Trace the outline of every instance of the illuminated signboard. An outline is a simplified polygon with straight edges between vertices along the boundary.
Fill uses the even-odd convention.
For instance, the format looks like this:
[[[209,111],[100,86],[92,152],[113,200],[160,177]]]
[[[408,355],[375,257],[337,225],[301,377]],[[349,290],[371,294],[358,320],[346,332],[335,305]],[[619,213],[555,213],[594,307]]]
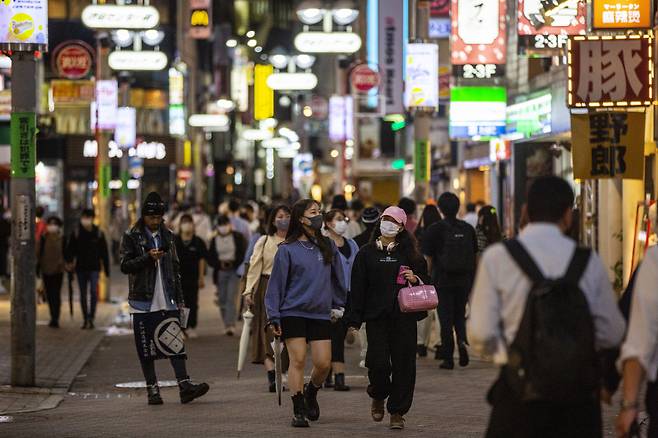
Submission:
[[[274,113],[274,94],[272,88],[269,87],[267,83],[268,78],[273,74],[273,65],[256,65],[254,68],[254,120],[264,120],[273,117]]]
[[[450,18],[444,17],[446,18],[431,18],[429,21],[429,37],[438,39],[439,38],[446,38],[450,37],[451,33],[451,25]]]
[[[486,2],[470,0],[458,0],[452,2],[452,24],[451,59],[457,75],[467,78],[487,78],[504,74],[503,66],[506,61],[506,0],[490,1]]]
[[[586,31],[587,6],[585,0],[557,0],[550,2],[543,2],[539,0],[519,0],[518,15],[518,24],[519,44],[522,49],[530,53],[551,55],[566,48],[569,35],[584,35]]]
[[[151,6],[129,5],[103,4],[97,4],[86,6],[82,13],[82,21],[88,27],[94,29],[152,29],[159,25],[159,12],[155,7]]]
[[[405,104],[407,108],[415,107],[434,108],[438,107],[439,84],[438,45],[425,43],[410,43],[407,47],[405,91]]]
[[[318,82],[317,76],[312,73],[272,73],[267,79],[267,85],[273,90],[300,91],[307,90],[311,90],[315,88]]]
[[[156,71],[163,70],[168,65],[168,59],[165,53],[157,51],[136,51],[123,50],[110,53],[108,60],[108,64],[113,70],[124,71]]]
[[[70,79],[80,79],[88,76],[91,71],[93,63],[93,49],[86,43],[82,41],[68,41],[55,48],[52,59],[53,69],[57,72],[60,77]]]
[[[356,33],[346,32],[302,32],[295,37],[294,44],[297,49],[303,53],[353,53],[357,51],[361,48],[361,39]]]
[[[112,130],[116,127],[117,119],[118,97],[118,86],[116,80],[100,80],[96,82],[96,99],[91,105],[91,128],[93,131],[96,127],[97,117],[98,112],[98,128],[102,130]]]
[[[652,27],[651,11],[652,2],[648,0],[592,0],[592,29],[648,29]]]
[[[386,114],[399,114],[404,112],[404,96],[403,91],[404,79],[403,75],[404,59],[404,21],[405,17],[403,3],[398,0],[380,0],[378,15],[378,59],[381,76],[381,82],[380,92],[384,101]]]
[[[120,107],[117,111],[117,118],[114,136],[115,141],[120,148],[127,149],[136,145],[136,112],[135,108],[129,107]]]
[[[186,132],[186,122],[184,102],[184,78],[183,73],[174,68],[170,68],[168,72],[169,82],[169,134],[176,136],[184,136]]]
[[[450,95],[449,131],[451,138],[456,139],[486,140],[505,134],[506,124],[506,89],[502,87],[452,87]]]
[[[33,48],[45,50],[48,44],[48,2],[45,0],[25,0],[15,1],[0,1],[0,46],[5,49],[24,50],[29,50]]]
[[[190,0],[189,36],[195,39],[209,39],[212,33],[212,2],[209,0]]]
[[[330,97],[329,102],[329,139],[333,142],[342,142],[354,138],[353,125],[353,101],[351,96],[339,96],[335,95]]]
[[[507,134],[512,134],[517,133],[522,135],[527,138],[533,137],[534,135],[550,133],[551,127],[552,97],[550,93],[546,93],[539,96],[530,98],[530,99],[507,106]]]
[[[653,99],[653,39],[648,35],[636,35],[626,36],[619,35],[612,37],[574,37],[569,41],[568,64],[568,107],[575,107],[650,106]]]

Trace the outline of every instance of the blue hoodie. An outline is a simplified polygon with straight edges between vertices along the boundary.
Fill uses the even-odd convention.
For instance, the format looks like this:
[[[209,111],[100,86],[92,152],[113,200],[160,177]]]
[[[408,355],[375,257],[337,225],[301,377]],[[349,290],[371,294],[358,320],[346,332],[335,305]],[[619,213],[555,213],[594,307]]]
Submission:
[[[273,268],[265,297],[265,304],[269,322],[280,323],[281,318],[288,317],[299,317],[322,320],[330,320],[331,309],[344,307],[346,298],[345,276],[340,258],[335,245],[332,265],[325,264],[321,253],[318,247],[310,242],[298,242],[281,244],[274,259]]]

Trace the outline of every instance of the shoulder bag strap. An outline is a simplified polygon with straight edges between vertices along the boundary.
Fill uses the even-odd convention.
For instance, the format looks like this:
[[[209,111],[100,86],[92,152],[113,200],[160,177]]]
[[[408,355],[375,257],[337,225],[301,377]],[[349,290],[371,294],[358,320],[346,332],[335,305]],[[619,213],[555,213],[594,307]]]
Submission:
[[[564,279],[575,284],[579,283],[579,282],[587,267],[588,266],[591,253],[591,250],[587,248],[577,247],[576,248],[566,273]]]
[[[516,239],[512,239],[503,242],[508,252],[517,264],[529,278],[533,283],[537,284],[543,282],[545,278],[530,255],[520,242]]]

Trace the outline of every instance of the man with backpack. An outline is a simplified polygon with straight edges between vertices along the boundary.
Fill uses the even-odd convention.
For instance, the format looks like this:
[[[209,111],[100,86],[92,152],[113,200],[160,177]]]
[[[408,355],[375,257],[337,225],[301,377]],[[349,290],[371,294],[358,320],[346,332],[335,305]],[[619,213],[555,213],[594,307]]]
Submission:
[[[456,334],[459,354],[459,366],[468,366],[469,358],[466,346],[467,341],[465,317],[465,309],[474,276],[476,264],[477,243],[475,231],[469,224],[456,218],[461,204],[456,194],[446,192],[439,197],[438,206],[444,219],[432,225],[423,234],[422,251],[432,268],[433,278],[439,297],[438,311],[441,329],[441,355],[442,361],[440,368],[449,370],[454,368],[454,352],[455,346],[453,330]]]
[[[473,289],[469,325],[470,339],[474,350],[493,357],[494,362],[501,365],[501,373],[488,395],[488,401],[493,407],[486,437],[525,438],[551,437],[570,438],[600,437],[602,433],[600,398],[601,379],[597,350],[619,346],[624,334],[624,320],[617,307],[615,296],[604,265],[593,251],[577,247],[575,242],[564,234],[571,228],[574,193],[567,182],[555,176],[537,178],[528,191],[527,214],[530,222],[516,239],[493,245],[484,252]]]

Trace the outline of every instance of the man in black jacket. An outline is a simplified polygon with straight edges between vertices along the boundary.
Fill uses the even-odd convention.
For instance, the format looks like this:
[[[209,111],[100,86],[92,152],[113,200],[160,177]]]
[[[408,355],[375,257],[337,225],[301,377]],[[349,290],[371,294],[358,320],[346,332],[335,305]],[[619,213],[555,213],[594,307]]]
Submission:
[[[101,265],[107,277],[110,277],[110,268],[108,248],[104,233],[93,223],[94,211],[89,208],[82,211],[80,222],[69,238],[65,253],[65,258],[69,269],[75,269],[80,291],[80,300],[84,324],[81,329],[93,329],[97,302],[97,289]]]
[[[153,191],[146,198],[143,205],[141,219],[123,237],[121,247],[121,271],[129,276],[129,301],[133,318],[133,326],[137,350],[147,385],[149,405],[158,405],[163,403],[157,382],[154,361],[158,359],[169,358],[174,369],[179,386],[181,403],[187,403],[205,394],[210,387],[206,384],[192,384],[186,370],[184,338],[180,322],[183,318],[184,302],[180,276],[179,262],[173,233],[163,225],[165,206],[160,196]]]

